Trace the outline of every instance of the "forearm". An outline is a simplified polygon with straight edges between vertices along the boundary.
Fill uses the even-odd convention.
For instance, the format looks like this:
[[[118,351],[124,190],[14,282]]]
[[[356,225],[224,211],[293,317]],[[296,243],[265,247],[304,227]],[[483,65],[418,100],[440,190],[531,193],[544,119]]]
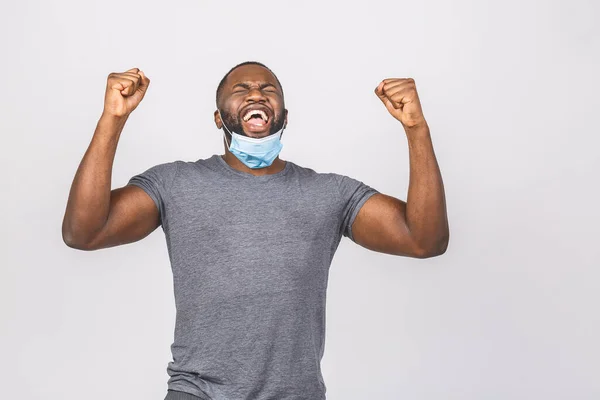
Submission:
[[[439,167],[435,156],[429,128],[425,122],[424,126],[410,129],[406,131],[408,140],[410,167],[410,177],[406,208],[406,223],[410,231],[411,236],[420,249],[428,254],[442,254],[446,249],[449,237],[449,232],[443,183]]]
[[[110,205],[112,167],[119,138],[126,121],[127,117],[114,117],[103,113],[98,122],[91,142],[77,170],[72,183],[62,227],[63,240],[68,244],[79,244],[88,242],[104,225],[108,217]]]

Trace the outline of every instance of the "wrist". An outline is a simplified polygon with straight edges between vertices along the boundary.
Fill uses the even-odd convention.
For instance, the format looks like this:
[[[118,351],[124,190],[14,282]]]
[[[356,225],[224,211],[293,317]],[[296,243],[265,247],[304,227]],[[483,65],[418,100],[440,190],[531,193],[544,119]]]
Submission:
[[[108,113],[105,111],[103,111],[99,119],[98,123],[103,125],[110,126],[118,127],[122,128],[125,124],[128,118],[128,115],[125,115],[121,116]]]
[[[409,136],[428,136],[430,132],[429,131],[429,127],[426,121],[424,120],[422,121],[410,126],[404,126],[405,133]]]
[[[115,138],[119,137],[124,127],[127,120],[127,116],[117,116],[109,114],[110,113],[103,112],[100,117],[98,121],[94,135],[95,136]]]

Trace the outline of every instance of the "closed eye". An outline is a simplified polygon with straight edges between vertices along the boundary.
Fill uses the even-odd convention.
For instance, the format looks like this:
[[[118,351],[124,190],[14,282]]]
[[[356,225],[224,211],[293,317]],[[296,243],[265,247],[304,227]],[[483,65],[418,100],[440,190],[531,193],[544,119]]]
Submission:
[[[235,94],[247,92],[251,87],[252,86],[248,83],[238,83],[233,86],[233,88],[232,93]],[[278,90],[273,84],[269,83],[264,83],[259,86],[259,87],[262,91],[270,93],[279,93]]]

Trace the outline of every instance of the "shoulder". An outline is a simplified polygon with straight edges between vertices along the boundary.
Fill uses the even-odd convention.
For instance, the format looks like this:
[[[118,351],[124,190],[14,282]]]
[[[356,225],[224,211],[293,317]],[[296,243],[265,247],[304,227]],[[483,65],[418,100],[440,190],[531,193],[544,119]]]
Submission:
[[[170,161],[157,164],[154,165],[146,168],[145,173],[151,171],[149,172],[158,173],[167,173],[176,171],[179,167],[180,163],[184,162],[180,160],[176,160],[174,161]]]
[[[206,158],[202,158],[195,160],[184,160],[180,159],[163,163],[157,164],[149,169],[165,174],[169,175],[175,175],[187,172],[188,171],[196,171],[204,168],[213,169],[218,160],[215,159],[219,155],[214,155]]]
[[[158,185],[159,186],[169,186],[174,179],[180,166],[183,161],[177,160],[157,164],[146,168],[146,169],[130,178],[128,184],[142,182],[146,182]]]
[[[358,179],[339,172],[325,171],[317,171],[314,169],[308,167],[300,166],[292,162],[292,166],[299,176],[330,185],[335,186],[336,190],[343,194],[345,192],[351,192],[360,187],[369,187],[364,182]]]
[[[216,173],[218,173],[222,170],[223,166],[219,164],[220,155],[215,154],[211,156],[194,160],[179,160],[174,162],[177,163],[178,177],[184,180],[195,179],[199,177],[211,177]]]
[[[361,196],[362,194],[379,192],[377,190],[361,180],[361,179],[338,172],[328,172],[326,173],[322,173],[323,176],[326,176],[329,181],[336,186],[336,189],[341,197],[345,198],[357,196]]]
[[[297,176],[302,179],[311,183],[321,183],[326,185],[330,188],[334,188],[340,195],[353,194],[357,189],[375,190],[361,180],[339,172],[327,171],[319,171],[309,167],[299,165],[290,161],[286,161],[291,164],[292,168]]]
[[[290,168],[296,176],[298,176],[300,179],[309,180],[316,182],[320,182],[331,183],[337,185],[337,180],[339,179],[339,175],[335,173],[330,172],[318,171],[310,167],[302,166],[291,161],[285,161],[290,164]]]

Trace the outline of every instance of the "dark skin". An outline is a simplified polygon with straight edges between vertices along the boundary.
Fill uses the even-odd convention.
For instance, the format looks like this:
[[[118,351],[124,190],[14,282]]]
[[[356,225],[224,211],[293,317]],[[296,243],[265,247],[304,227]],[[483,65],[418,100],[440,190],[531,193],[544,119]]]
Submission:
[[[153,201],[145,191],[136,186],[126,186],[111,190],[111,173],[118,140],[128,117],[145,95],[150,81],[137,67],[122,73],[109,74],[104,109],[91,142],[77,170],[70,192],[62,227],[63,239],[68,246],[83,250],[94,250],[134,242],[146,237],[159,226],[159,213]],[[449,233],[442,179],[433,149],[429,128],[424,118],[414,81],[410,79],[386,79],[377,86],[375,92],[392,116],[401,123],[408,140],[410,164],[410,179],[407,202],[381,193],[371,196],[359,211],[352,227],[354,238],[359,245],[377,252],[419,258],[433,257],[444,253],[448,245]],[[265,68],[255,65],[245,65],[234,70],[227,79],[218,103],[228,128],[251,137],[261,138],[271,134],[279,116],[287,125],[287,115],[281,90],[274,76]],[[274,174],[282,170],[287,162],[277,157],[270,166],[259,169],[249,169],[230,152],[224,139],[225,153],[222,157],[232,168],[254,175]],[[253,127],[241,122],[240,116],[249,107],[262,107],[269,115],[269,124],[264,127]],[[223,122],[216,110],[214,116],[216,126],[221,130]]]
[[[273,133],[273,124],[278,120],[284,119],[284,127],[287,123],[287,116],[288,112],[284,105],[283,95],[275,77],[269,70],[257,65],[246,65],[236,69],[230,73],[225,82],[218,106],[224,116],[228,115],[241,121],[240,113],[254,105],[260,105],[265,108],[269,116],[269,122],[263,129],[254,128],[250,125],[242,122],[237,124],[243,130],[235,129],[234,121],[225,121],[227,128],[236,132],[250,137],[261,138]],[[224,138],[225,153],[222,157],[233,168],[256,176],[277,173],[285,167],[285,162],[277,156],[271,165],[260,169],[252,169],[243,164],[239,159],[228,150],[229,136],[226,143]],[[218,129],[223,129],[223,122],[219,113],[216,109],[213,116]]]

